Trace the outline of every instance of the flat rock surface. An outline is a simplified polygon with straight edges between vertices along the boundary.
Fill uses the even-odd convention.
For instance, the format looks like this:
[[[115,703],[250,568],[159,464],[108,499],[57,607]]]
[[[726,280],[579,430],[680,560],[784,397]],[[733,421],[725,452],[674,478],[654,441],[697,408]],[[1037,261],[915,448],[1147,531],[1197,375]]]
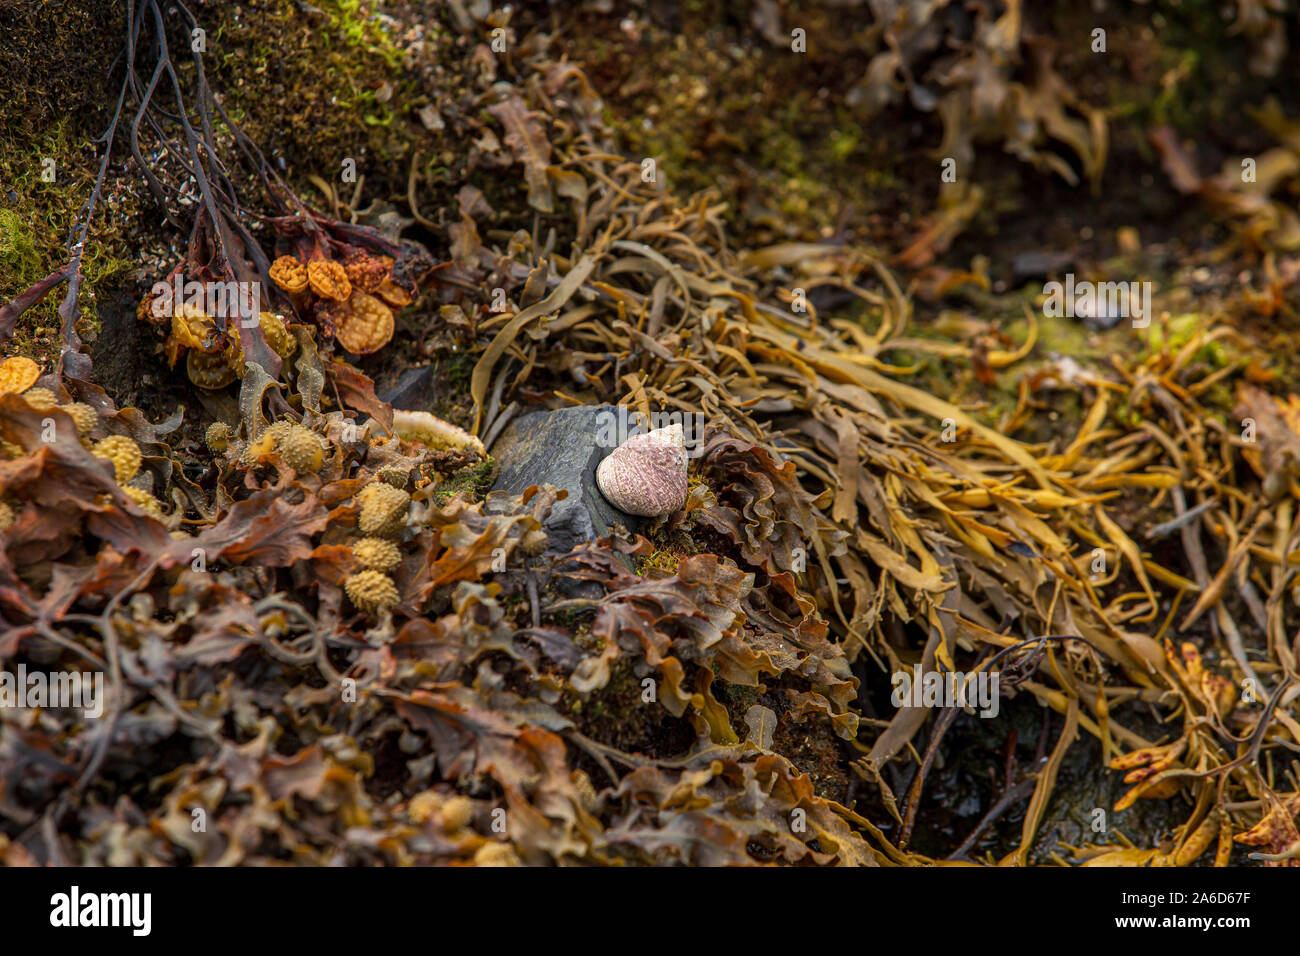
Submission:
[[[595,481],[596,466],[617,444],[608,441],[611,420],[622,422],[627,434],[631,431],[626,409],[604,405],[531,412],[513,419],[489,450],[500,466],[492,490],[518,494],[531,485],[551,484],[568,491],[568,497],[556,504],[544,527],[550,537],[549,551],[563,553],[577,545],[609,533],[615,523],[631,531],[640,530],[642,519],[626,514],[609,503],[600,492]]]
[[[397,379],[379,383],[376,389],[378,397],[397,408],[413,410],[428,409],[435,395],[436,369],[431,365],[407,368]]]

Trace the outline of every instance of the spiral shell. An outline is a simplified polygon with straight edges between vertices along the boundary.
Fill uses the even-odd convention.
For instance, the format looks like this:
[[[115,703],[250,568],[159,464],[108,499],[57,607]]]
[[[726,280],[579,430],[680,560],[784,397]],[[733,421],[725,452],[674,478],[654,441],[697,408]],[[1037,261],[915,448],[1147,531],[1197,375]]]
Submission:
[[[601,493],[616,507],[628,514],[646,517],[663,517],[684,508],[688,491],[686,450],[682,425],[675,425],[632,436],[601,461],[596,471],[596,482]]]

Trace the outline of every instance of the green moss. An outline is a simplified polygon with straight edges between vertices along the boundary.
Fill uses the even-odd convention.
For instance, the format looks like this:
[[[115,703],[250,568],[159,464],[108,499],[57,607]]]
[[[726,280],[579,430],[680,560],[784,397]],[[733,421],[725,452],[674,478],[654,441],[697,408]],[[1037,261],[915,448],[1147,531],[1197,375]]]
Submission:
[[[1162,322],[1153,322],[1144,332],[1144,339],[1146,347],[1152,352],[1158,352],[1162,349],[1176,349],[1186,342],[1193,331],[1185,316],[1177,316],[1171,318],[1167,324]]]
[[[352,188],[338,179],[344,158],[356,160],[358,173],[366,176],[365,195],[404,194],[411,153],[428,149],[430,136],[414,114],[428,98],[422,87],[420,70],[404,68],[405,53],[394,21],[383,15],[381,5],[353,0],[320,0],[305,12],[294,0],[270,0],[221,39],[209,81],[222,93],[229,111],[274,164],[282,160],[290,184],[308,201],[319,201],[320,193],[307,177],[314,175],[335,186],[346,200]],[[261,184],[246,170],[240,193],[247,203],[260,198]],[[425,50],[436,49],[440,33],[431,23],[424,37]],[[386,91],[381,103],[377,92]]]
[[[725,684],[724,689],[729,712],[733,715],[733,719],[742,715],[751,706],[760,702],[763,693],[761,688],[752,686],[733,684]]]
[[[436,504],[441,507],[458,494],[462,494],[467,500],[474,501],[480,500],[490,489],[495,467],[495,460],[489,455],[484,461],[467,467],[445,478],[436,488],[433,497]]]
[[[662,571],[671,574],[676,573],[682,556],[667,550],[659,549],[654,551],[649,555],[636,557],[635,569],[638,574],[643,576],[652,570]]]
[[[443,367],[446,380],[449,386],[457,391],[468,390],[476,360],[476,356],[468,352],[458,352],[447,357]]]
[[[647,742],[647,731],[665,718],[666,712],[658,706],[649,706],[642,699],[643,686],[627,658],[620,658],[611,665],[609,681],[599,692],[586,699],[572,692],[565,693],[565,703],[571,714],[580,718],[585,732],[597,732],[603,740],[615,740]]]
[[[625,153],[633,157],[654,157],[674,190],[684,194],[715,187],[729,204],[726,216],[738,223],[750,220],[781,235],[811,235],[832,228],[846,208],[866,213],[880,205],[882,186],[899,183],[890,169],[895,153],[880,137],[867,136],[850,112],[807,82],[808,71],[819,69],[813,58],[790,57],[728,43],[732,23],[716,8],[683,9],[681,31],[673,38],[650,28],[647,42],[629,44],[597,23],[584,23],[585,59],[597,83],[607,61],[619,77],[656,78],[626,84],[627,96],[616,86],[604,115]]]
[[[383,58],[390,68],[397,69],[401,65],[402,53],[382,25],[359,0],[324,0],[321,6],[330,16],[332,30],[343,38],[347,44]]]
[[[93,190],[97,166],[94,147],[69,116],[60,117],[44,129],[36,129],[0,106],[0,122],[8,130],[0,148],[0,303],[10,300],[69,261],[68,238],[80,210]],[[82,315],[81,331],[98,326],[96,301],[132,265],[124,256],[127,244],[119,232],[122,215],[137,208],[129,197],[114,197],[114,216],[107,216],[108,199],[101,197],[81,262],[83,277],[79,302]],[[56,287],[23,315],[14,330],[14,349],[44,364],[54,360],[60,347],[58,310],[67,286]]]
[[[36,246],[36,238],[32,227],[13,209],[0,209],[0,270],[7,276],[15,276],[21,282],[36,276],[41,264],[42,257]]]

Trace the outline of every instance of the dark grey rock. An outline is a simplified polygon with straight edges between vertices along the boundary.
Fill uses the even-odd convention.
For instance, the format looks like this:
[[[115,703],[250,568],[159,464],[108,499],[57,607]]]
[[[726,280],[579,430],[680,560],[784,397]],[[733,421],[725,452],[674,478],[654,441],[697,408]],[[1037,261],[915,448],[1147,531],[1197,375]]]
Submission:
[[[518,495],[531,485],[551,484],[568,492],[568,497],[556,504],[544,527],[550,539],[549,552],[563,553],[584,542],[609,534],[615,524],[632,531],[642,530],[643,519],[626,514],[609,503],[600,492],[595,481],[596,466],[619,442],[610,440],[611,423],[619,423],[619,436],[635,431],[627,410],[605,404],[533,412],[514,418],[488,451],[498,462],[498,474],[492,490]]]
[[[394,407],[405,409],[429,409],[435,394],[436,379],[434,365],[407,368],[395,381],[383,383],[377,389],[377,396]]]
[[[1046,250],[1033,250],[1019,253],[1014,256],[1012,262],[1013,283],[1018,286],[1032,279],[1046,279],[1068,269],[1074,260],[1074,256],[1071,252]]]

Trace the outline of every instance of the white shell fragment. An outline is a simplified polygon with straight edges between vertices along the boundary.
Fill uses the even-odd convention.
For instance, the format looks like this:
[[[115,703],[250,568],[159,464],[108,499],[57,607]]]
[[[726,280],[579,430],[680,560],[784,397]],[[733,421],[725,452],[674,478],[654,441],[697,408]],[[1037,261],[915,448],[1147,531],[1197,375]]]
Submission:
[[[600,462],[596,471],[596,482],[600,491],[611,504],[628,514],[645,517],[663,517],[682,509],[686,502],[688,486],[686,452],[683,429],[679,423],[632,436]]]
[[[431,448],[446,448],[456,450],[468,449],[481,455],[487,454],[479,438],[450,423],[438,418],[427,412],[393,408],[393,432],[401,438],[422,443]],[[382,433],[382,427],[372,418],[366,425],[366,437],[373,437]]]

